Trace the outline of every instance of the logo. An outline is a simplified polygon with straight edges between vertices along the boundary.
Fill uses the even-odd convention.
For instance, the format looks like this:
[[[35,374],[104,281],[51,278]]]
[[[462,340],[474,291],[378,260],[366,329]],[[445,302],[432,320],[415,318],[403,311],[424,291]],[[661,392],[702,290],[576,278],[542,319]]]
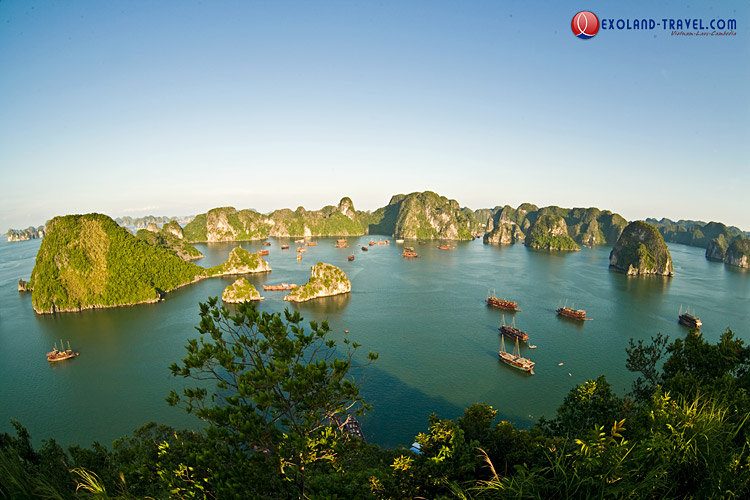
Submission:
[[[584,39],[589,39],[593,37],[598,33],[600,25],[599,20],[596,15],[589,11],[581,11],[574,16],[571,22],[571,27],[574,35],[579,38]]]

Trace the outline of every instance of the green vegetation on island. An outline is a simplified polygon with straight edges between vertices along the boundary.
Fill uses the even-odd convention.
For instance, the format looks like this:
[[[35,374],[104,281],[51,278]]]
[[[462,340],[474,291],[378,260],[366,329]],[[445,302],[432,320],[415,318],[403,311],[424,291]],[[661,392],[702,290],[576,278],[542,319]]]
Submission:
[[[237,303],[249,301],[256,301],[264,299],[260,295],[259,291],[243,277],[238,279],[232,284],[225,289],[222,295],[222,301],[225,303]]]
[[[729,227],[722,223],[718,222],[709,222],[686,220],[681,220],[676,222],[666,218],[659,220],[649,218],[645,221],[656,227],[663,236],[666,242],[677,243],[704,248],[707,248],[713,240],[722,237],[728,244],[737,237],[750,237],[750,233],[745,233],[740,229],[733,226]]]
[[[209,277],[272,271],[270,266],[258,255],[238,247],[233,249],[226,261],[219,265],[206,269],[186,261],[176,255],[174,251],[145,241],[152,236],[178,239],[166,228],[157,233],[145,229],[137,238],[103,214],[57,216],[48,223],[48,232],[39,249],[30,282],[24,285],[25,289],[32,290],[32,304],[36,313],[53,313],[160,301],[164,294],[181,286]]]
[[[309,281],[305,284],[292,290],[283,300],[294,302],[303,302],[317,298],[347,293],[351,291],[351,283],[344,272],[339,268],[330,264],[320,262],[311,267],[311,276]]]
[[[182,234],[182,229],[175,221],[165,225],[160,229],[141,229],[136,232],[135,236],[139,239],[148,243],[153,246],[164,249],[187,261],[199,259],[205,256],[193,246],[183,239]]]
[[[731,243],[727,249],[724,261],[727,264],[743,268],[748,268],[750,259],[750,239],[738,237]]]
[[[644,221],[636,221],[631,223],[625,228],[610,254],[610,268],[631,275],[653,274],[669,276],[673,276],[673,264],[669,250],[662,236],[655,227]]]
[[[178,257],[172,252],[149,244],[135,237],[108,217],[101,214],[57,216],[48,223],[46,235],[37,254],[35,266],[31,274],[32,303],[36,313],[48,313],[158,301],[164,293],[193,281],[202,274],[203,269]]]
[[[204,273],[209,277],[233,275],[266,272],[271,272],[271,267],[261,256],[256,253],[252,253],[240,247],[235,247],[230,253],[226,261],[219,265],[206,269]]]
[[[545,213],[537,218],[535,222],[531,227],[528,234],[525,239],[525,244],[527,247],[547,250],[570,251],[577,251],[581,249],[576,243],[568,234],[566,223],[562,216],[550,213]]]
[[[185,359],[170,366],[173,376],[198,381],[193,388],[181,381],[166,401],[196,416],[206,427],[199,431],[181,431],[151,423],[114,442],[111,450],[97,443],[90,447],[72,446],[66,451],[51,438],[35,449],[26,428],[14,420],[15,435],[0,433],[0,498],[27,499],[44,498],[117,500],[184,498],[217,499],[338,498],[392,500],[420,498],[509,500],[514,499],[737,499],[750,497],[750,347],[728,329],[714,345],[693,332],[672,342],[660,334],[648,341],[630,341],[625,368],[638,375],[629,394],[620,397],[604,375],[571,388],[552,418],[541,417],[534,428],[522,431],[512,422],[498,419],[501,410],[479,402],[470,406],[455,421],[432,414],[415,440],[421,448],[418,454],[403,446],[388,450],[361,440],[343,430],[348,416],[371,409],[362,396],[360,382],[367,369],[355,365],[375,362],[377,354],[357,355],[358,344],[345,337],[339,346],[326,322],[305,327],[298,313],[261,313],[250,303],[238,304],[233,315],[214,298],[200,306],[199,338],[188,341]]]
[[[232,207],[215,208],[204,214],[200,214],[184,227],[185,238],[192,242],[236,241],[265,239],[270,236],[276,237],[335,236],[351,236],[367,234],[369,225],[378,218],[366,212],[356,211],[350,198],[345,197],[335,206],[329,205],[317,211],[309,211],[300,206],[295,210],[286,209],[276,210],[267,215],[261,214],[253,210],[237,210]]]
[[[381,222],[376,225],[378,231],[370,231],[374,233],[392,235],[397,238],[429,240],[436,239],[459,240],[471,240],[478,227],[477,223],[468,211],[463,211],[456,200],[451,200],[430,191],[412,193],[405,195],[394,195],[387,206],[374,212],[378,215],[382,214]]]
[[[533,231],[536,235],[531,242],[543,248],[547,246],[558,246],[565,250],[573,250],[579,245],[586,246],[594,246],[614,243],[620,235],[627,224],[626,220],[618,214],[596,208],[576,208],[570,209],[553,206],[541,208],[529,203],[524,203],[514,210],[511,206],[497,207],[491,210],[485,226],[484,243],[505,245],[528,240],[527,235]],[[540,228],[534,229],[535,224],[545,215],[559,217],[564,220],[567,235],[578,245],[573,246],[562,233],[558,234],[560,238],[540,237],[544,232],[550,230],[550,220],[545,220]],[[487,213],[483,210],[475,212],[479,214]],[[555,226],[559,224],[556,218]]]

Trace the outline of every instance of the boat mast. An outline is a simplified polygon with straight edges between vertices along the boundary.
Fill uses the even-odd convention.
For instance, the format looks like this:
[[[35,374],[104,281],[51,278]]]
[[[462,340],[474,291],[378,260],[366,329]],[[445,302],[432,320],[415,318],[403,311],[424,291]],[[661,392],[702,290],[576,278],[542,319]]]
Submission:
[[[505,350],[504,339],[504,335],[505,334],[501,333],[501,352],[505,353],[506,352]]]
[[[520,358],[520,353],[519,342],[518,337],[516,337],[515,345],[513,355],[518,358],[519,356]]]

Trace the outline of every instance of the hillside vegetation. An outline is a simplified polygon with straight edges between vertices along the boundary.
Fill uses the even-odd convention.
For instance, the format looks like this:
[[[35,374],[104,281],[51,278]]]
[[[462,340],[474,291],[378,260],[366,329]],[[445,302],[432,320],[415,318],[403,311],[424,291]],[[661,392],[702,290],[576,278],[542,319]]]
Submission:
[[[202,273],[203,269],[178,257],[171,251],[151,245],[135,237],[108,217],[101,214],[57,216],[48,223],[46,236],[39,249],[31,278],[33,308],[37,313],[47,313],[157,301],[163,293],[195,280]]]

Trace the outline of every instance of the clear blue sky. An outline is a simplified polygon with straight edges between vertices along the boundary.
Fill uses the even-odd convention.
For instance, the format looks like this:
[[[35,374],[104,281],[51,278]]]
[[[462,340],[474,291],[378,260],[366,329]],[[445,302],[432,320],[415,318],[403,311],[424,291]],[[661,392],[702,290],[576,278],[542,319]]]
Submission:
[[[631,220],[648,216],[716,220],[750,230],[750,13],[749,2],[619,2],[383,1],[62,1],[0,0],[0,231],[40,224],[55,215],[96,211],[113,215],[188,215],[227,205],[264,211],[301,205],[314,210],[350,195],[357,209],[374,209],[387,203],[393,193],[433,190],[473,209],[523,203],[608,208]],[[569,26],[574,13],[590,8],[602,19],[666,18],[737,19],[736,37],[682,37],[660,28],[650,31],[604,30],[588,41],[574,37]]]

